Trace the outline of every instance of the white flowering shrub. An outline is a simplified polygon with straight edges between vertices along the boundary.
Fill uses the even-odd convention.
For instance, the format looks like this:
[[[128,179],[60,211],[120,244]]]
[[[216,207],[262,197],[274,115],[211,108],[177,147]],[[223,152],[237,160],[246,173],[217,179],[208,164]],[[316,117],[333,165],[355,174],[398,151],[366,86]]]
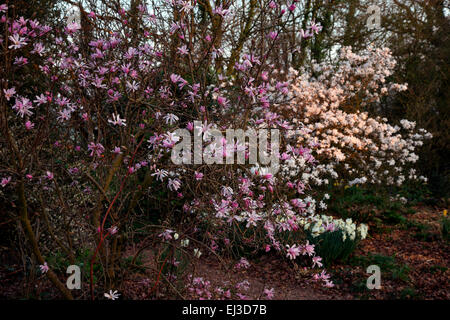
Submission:
[[[418,176],[413,166],[418,159],[416,151],[431,135],[423,129],[416,129],[414,121],[402,120],[399,125],[389,124],[387,118],[372,117],[365,109],[368,105],[380,103],[382,97],[407,89],[407,84],[391,84],[387,80],[393,69],[395,62],[387,48],[382,49],[368,48],[366,53],[359,55],[352,52],[350,47],[343,47],[340,56],[341,61],[337,67],[324,63],[313,65],[311,71],[300,74],[292,69],[291,76],[291,96],[288,104],[280,104],[279,109],[283,110],[285,116],[303,130],[298,139],[299,144],[316,146],[315,155],[321,164],[330,166],[332,179],[344,179],[349,185],[358,184],[400,185],[407,179],[415,180],[420,179],[426,181],[425,177]]]

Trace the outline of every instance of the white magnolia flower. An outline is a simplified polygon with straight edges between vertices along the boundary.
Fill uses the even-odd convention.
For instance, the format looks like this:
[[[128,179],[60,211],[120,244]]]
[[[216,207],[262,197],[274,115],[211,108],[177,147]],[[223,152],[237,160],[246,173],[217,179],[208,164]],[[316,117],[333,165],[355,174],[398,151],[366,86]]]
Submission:
[[[168,113],[168,114],[164,116],[164,121],[165,119],[166,124],[170,124],[171,125],[180,119],[175,115],[170,113]]]
[[[202,254],[202,252],[197,248],[195,248],[194,251],[194,257],[199,258],[200,258],[200,257]]]
[[[155,173],[151,174],[151,176],[156,176],[157,178],[157,180],[163,181],[164,178],[168,176],[168,171],[161,169],[156,169]]]
[[[126,119],[121,119],[119,114],[114,114],[112,115],[113,119],[111,120],[112,119],[108,119],[108,122],[114,124],[112,125],[126,126]]]

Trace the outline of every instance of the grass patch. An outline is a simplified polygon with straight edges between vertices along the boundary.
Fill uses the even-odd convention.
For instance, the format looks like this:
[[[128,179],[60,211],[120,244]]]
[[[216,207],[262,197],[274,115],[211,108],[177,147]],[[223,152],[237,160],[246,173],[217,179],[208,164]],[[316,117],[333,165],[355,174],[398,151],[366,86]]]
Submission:
[[[371,189],[362,188],[358,186],[343,188],[334,188],[329,191],[332,195],[328,209],[332,214],[345,219],[350,218],[354,221],[360,223],[365,223],[370,224],[372,232],[383,233],[387,230],[386,225],[399,225],[407,223],[407,218],[404,216],[416,213],[408,204],[404,204],[399,201],[391,200],[389,193],[383,192],[381,193]]]
[[[409,282],[409,273],[410,269],[408,265],[404,264],[399,264],[394,256],[387,256],[379,254],[371,254],[367,256],[355,256],[350,259],[350,263],[353,265],[357,265],[366,268],[370,265],[376,265],[380,267],[381,273],[381,282],[385,278],[393,280],[399,280],[405,282]]]
[[[441,233],[443,240],[448,241],[449,241],[450,237],[450,220],[448,217],[444,217],[441,221]]]

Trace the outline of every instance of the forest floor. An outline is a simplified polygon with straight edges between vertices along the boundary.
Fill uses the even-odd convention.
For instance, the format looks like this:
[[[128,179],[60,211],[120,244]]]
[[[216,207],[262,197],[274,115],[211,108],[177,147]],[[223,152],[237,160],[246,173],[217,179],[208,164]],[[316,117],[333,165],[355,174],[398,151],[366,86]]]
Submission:
[[[335,284],[334,288],[325,288],[319,283],[313,281],[310,274],[306,274],[287,259],[282,259],[274,254],[266,254],[257,259],[250,260],[251,265],[247,270],[235,271],[225,270],[213,256],[201,257],[195,275],[211,282],[211,287],[220,286],[226,281],[236,283],[245,279],[251,284],[245,294],[249,300],[264,298],[263,290],[274,288],[274,299],[280,300],[355,299],[450,299],[450,244],[441,238],[439,221],[443,211],[423,206],[414,208],[416,213],[408,215],[401,222],[383,226],[369,233],[369,237],[360,243],[357,249],[345,263],[338,263],[326,269]],[[366,285],[369,275],[366,270],[369,265],[379,265],[381,272],[381,288],[369,290]],[[130,280],[126,286],[124,294],[137,299],[145,298],[147,290],[136,288],[136,283],[145,283],[140,276]],[[135,295],[141,291],[142,296]]]
[[[359,299],[450,299],[450,243],[441,238],[439,222],[443,212],[427,206],[415,207],[415,213],[406,215],[400,222],[379,226],[370,226],[368,238],[361,242],[356,250],[346,262],[337,263],[327,269],[335,285],[333,288],[325,288],[319,283],[312,280],[311,274],[305,273],[302,268],[298,268],[292,262],[270,253],[248,261],[252,264],[247,270],[225,270],[224,265],[232,265],[232,260],[220,265],[214,256],[202,255],[195,271],[195,275],[211,282],[211,287],[220,286],[226,281],[233,283],[244,280],[249,282],[249,289],[244,292],[247,299],[264,299],[263,290],[274,288],[274,300]],[[20,299],[28,297],[43,299],[59,298],[57,293],[44,275],[34,279],[33,289],[25,281],[20,266],[8,264],[3,254],[0,263],[0,299]],[[121,287],[117,288],[124,299],[154,299],[156,295],[160,299],[178,298],[165,294],[165,290],[153,289],[157,271],[136,271],[124,278]],[[366,273],[368,265],[379,265],[381,272],[381,289],[368,290],[366,282],[370,274]],[[151,251],[144,251],[141,264],[149,270],[156,270]],[[80,293],[79,298],[87,298],[87,293]],[[134,252],[130,250],[126,256],[132,256]],[[190,296],[178,296],[186,299]],[[161,278],[161,284],[166,282]]]

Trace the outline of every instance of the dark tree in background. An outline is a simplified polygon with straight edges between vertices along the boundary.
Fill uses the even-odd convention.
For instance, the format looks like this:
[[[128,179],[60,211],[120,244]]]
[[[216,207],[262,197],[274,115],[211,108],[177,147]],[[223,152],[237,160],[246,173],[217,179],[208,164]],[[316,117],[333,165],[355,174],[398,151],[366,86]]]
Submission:
[[[448,16],[448,1],[415,1],[413,6],[404,1],[394,1],[398,7],[396,12],[386,18],[386,23],[393,35],[388,40],[388,44],[398,61],[398,66],[394,81],[407,82],[410,88],[383,111],[391,118],[405,117],[416,121],[419,126],[427,129],[434,137],[427,146],[422,149],[419,166],[430,179],[430,186],[434,194],[439,197],[448,195],[450,189],[449,185],[450,167],[449,157],[450,139],[450,111],[449,104],[450,100],[449,73],[450,46],[449,42],[450,22]]]
[[[449,1],[428,1],[404,0],[374,1],[356,0],[338,1],[307,1],[305,17],[310,13],[310,18],[322,24],[323,29],[320,35],[302,47],[300,58],[295,60],[297,68],[308,65],[312,58],[317,61],[335,60],[338,47],[351,46],[356,53],[364,50],[369,45],[389,47],[397,61],[396,73],[391,77],[398,83],[408,83],[408,90],[398,95],[395,100],[383,101],[382,106],[370,111],[387,117],[394,122],[404,118],[414,121],[421,127],[432,133],[434,138],[421,150],[419,167],[422,173],[429,178],[429,187],[436,198],[448,197],[450,188],[450,172],[449,157],[450,139],[449,94],[450,90],[448,81],[450,53],[449,40],[450,23],[449,18]],[[379,28],[371,29],[367,28],[367,20],[371,14],[367,9],[374,4],[380,8],[381,24]]]

